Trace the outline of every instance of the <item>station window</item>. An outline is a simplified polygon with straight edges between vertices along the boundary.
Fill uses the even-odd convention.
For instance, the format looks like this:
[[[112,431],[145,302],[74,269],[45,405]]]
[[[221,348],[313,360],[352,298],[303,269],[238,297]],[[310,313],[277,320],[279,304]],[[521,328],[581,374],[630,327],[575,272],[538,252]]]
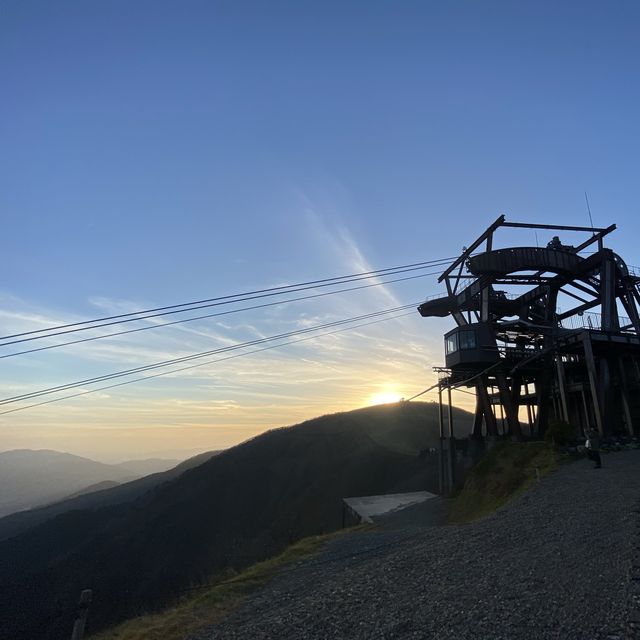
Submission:
[[[459,335],[459,347],[461,350],[476,349],[476,340],[474,331],[460,331],[458,335]]]
[[[446,354],[450,354],[458,350],[458,334],[456,333],[452,335],[445,338],[445,350]]]

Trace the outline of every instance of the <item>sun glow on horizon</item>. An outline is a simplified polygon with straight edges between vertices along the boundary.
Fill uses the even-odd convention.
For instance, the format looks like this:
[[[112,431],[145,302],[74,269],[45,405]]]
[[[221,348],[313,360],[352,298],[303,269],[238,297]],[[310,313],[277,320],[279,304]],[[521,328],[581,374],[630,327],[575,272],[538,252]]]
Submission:
[[[385,391],[378,393],[374,394],[369,397],[368,404],[370,406],[372,405],[387,404],[399,402],[402,398],[401,394],[391,391]]]

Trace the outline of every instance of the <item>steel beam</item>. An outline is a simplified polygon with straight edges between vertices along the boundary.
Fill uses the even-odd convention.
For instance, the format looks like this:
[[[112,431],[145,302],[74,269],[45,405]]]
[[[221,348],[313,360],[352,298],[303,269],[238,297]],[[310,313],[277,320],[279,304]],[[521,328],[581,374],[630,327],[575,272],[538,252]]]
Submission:
[[[607,232],[609,228],[601,228],[577,226],[555,225],[531,223],[505,222],[499,225],[505,227],[519,228],[540,229],[553,230],[576,231],[593,233],[591,232],[600,233]]]
[[[458,265],[462,263],[486,240],[491,236],[496,229],[504,223],[505,216],[501,215],[488,227],[486,231],[451,264],[438,278],[438,282],[442,282]]]
[[[617,228],[614,223],[605,229],[603,229],[596,233],[590,238],[575,248],[575,252],[578,253],[597,241],[601,244],[603,236],[607,235],[613,231]]]

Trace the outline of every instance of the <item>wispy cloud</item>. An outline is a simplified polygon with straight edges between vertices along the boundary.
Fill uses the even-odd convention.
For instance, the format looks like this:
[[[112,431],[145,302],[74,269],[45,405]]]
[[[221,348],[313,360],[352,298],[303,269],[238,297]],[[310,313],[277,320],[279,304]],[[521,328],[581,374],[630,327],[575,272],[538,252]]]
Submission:
[[[432,366],[440,362],[441,340],[439,330],[430,338],[428,328],[417,315],[325,336],[309,334],[304,342],[228,360],[30,410],[0,417],[0,431],[19,446],[54,446],[57,432],[59,449],[88,431],[95,435],[94,447],[117,450],[112,440],[116,433],[123,446],[138,452],[156,451],[171,442],[176,449],[190,445],[214,448],[235,443],[270,427],[294,423],[319,414],[363,406],[372,394],[391,388],[408,396],[433,383]],[[270,307],[259,310],[163,327],[164,318],[146,320],[157,328],[36,353],[24,358],[6,358],[0,378],[2,397],[84,378],[283,333],[405,304],[392,287],[373,277],[364,282],[381,285],[360,291]],[[374,269],[350,229],[347,214],[298,190],[294,202],[301,214],[298,220],[313,256],[329,275],[370,271]],[[86,319],[37,306],[34,302],[3,296],[0,315],[6,334]],[[134,312],[153,306],[153,301],[122,300],[96,295],[88,300],[100,316]],[[138,325],[131,323],[96,330],[95,336]],[[50,339],[50,343],[68,341],[68,335]]]
[[[376,270],[366,258],[347,226],[342,215],[332,207],[328,207],[325,203],[314,202],[308,194],[298,190],[297,195],[300,200],[308,232],[327,253],[333,263],[338,264],[348,273],[360,273]],[[372,277],[365,282],[372,284],[380,284],[380,286],[370,289],[370,297],[387,303],[391,306],[396,306],[400,304],[391,290],[386,286],[381,284],[381,279]]]

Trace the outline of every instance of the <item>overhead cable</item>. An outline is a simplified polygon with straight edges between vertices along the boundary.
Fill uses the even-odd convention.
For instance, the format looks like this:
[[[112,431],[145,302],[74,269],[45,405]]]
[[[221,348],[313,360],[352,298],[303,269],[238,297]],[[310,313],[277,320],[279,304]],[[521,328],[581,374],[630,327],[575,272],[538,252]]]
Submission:
[[[428,388],[416,394],[405,400],[407,402],[409,402],[431,391],[437,387],[438,387],[438,383],[436,383]]]
[[[407,310],[415,307],[418,303],[410,304],[331,322],[245,342],[157,362],[112,373],[85,379],[32,392],[10,397],[0,400],[0,405],[5,405],[59,392],[66,390],[130,375],[206,357],[211,355],[233,351],[273,341],[322,330],[326,328],[338,326],[391,313]]]
[[[219,312],[192,317],[125,330],[74,340],[44,346],[0,355],[1,359],[43,351],[102,339],[165,327],[189,322],[232,314],[295,302],[323,297],[341,293],[349,292],[427,277],[439,272],[429,272],[416,275],[363,285],[292,298]],[[47,338],[48,336],[40,337]]]
[[[328,336],[401,318],[414,315],[414,310],[410,312],[393,315],[366,322],[353,325],[294,340],[290,340],[220,358],[205,361],[190,365],[137,378],[68,395],[4,411],[0,411],[0,415],[4,415],[30,409],[49,404],[123,386],[196,368],[261,352]]]
[[[451,260],[451,257],[400,266],[293,284],[274,287],[237,294],[216,297],[185,303],[176,304],[103,317],[96,319],[58,325],[46,328],[2,336],[0,346],[4,346],[43,337],[50,337],[80,330],[94,329],[100,327],[185,312],[202,308],[224,304],[228,304],[328,286],[333,286],[375,277],[381,277],[438,266]]]

